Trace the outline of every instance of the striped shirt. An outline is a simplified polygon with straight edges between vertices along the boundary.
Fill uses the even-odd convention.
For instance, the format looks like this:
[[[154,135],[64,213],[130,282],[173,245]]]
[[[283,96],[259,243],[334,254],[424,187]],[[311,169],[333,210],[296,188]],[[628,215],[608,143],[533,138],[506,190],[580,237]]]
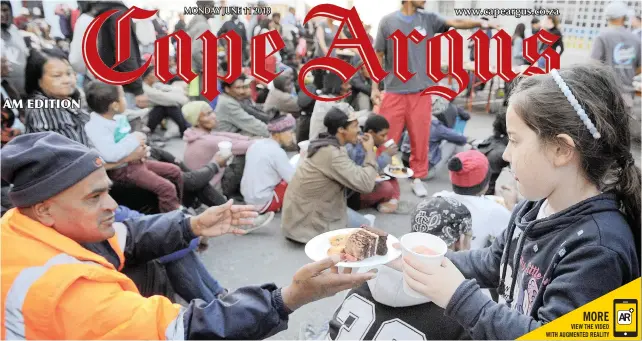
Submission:
[[[89,115],[81,109],[48,109],[44,108],[36,109],[25,109],[26,123],[26,133],[30,133],[52,131],[60,134],[72,140],[83,144],[88,147],[93,147],[85,131],[84,125],[89,121]],[[33,96],[37,99],[47,99],[49,98],[39,92]]]

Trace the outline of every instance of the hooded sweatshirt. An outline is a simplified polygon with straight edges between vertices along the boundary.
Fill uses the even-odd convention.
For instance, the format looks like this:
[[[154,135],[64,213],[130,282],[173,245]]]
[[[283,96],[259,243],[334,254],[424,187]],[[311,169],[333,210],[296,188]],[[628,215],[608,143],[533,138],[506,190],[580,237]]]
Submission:
[[[208,132],[200,128],[189,128],[184,133],[183,139],[187,142],[184,154],[184,161],[186,166],[193,170],[201,168],[213,161],[213,157],[219,149],[217,144],[223,141],[228,141],[232,142],[232,151],[233,155],[245,155],[249,147],[255,140],[249,138],[240,134],[223,132]],[[221,169],[210,181],[211,186],[215,186],[219,183],[224,173],[224,169]]]
[[[515,339],[601,296],[626,284],[640,276],[640,267],[632,232],[623,215],[618,209],[619,204],[614,194],[606,193],[587,199],[553,215],[537,219],[544,200],[536,202],[522,202],[514,209],[509,226],[488,249],[450,253],[446,256],[452,261],[467,279],[458,287],[446,308],[446,315],[455,319],[470,332],[473,339]],[[501,303],[496,303],[481,292],[480,288],[498,288]]]
[[[444,315],[444,310],[426,298],[415,298],[406,294],[403,288],[403,273],[382,265],[378,270],[377,277],[350,291],[330,322],[328,335],[331,340],[372,340],[376,339],[393,340],[449,340],[470,339],[468,333],[453,319]]]

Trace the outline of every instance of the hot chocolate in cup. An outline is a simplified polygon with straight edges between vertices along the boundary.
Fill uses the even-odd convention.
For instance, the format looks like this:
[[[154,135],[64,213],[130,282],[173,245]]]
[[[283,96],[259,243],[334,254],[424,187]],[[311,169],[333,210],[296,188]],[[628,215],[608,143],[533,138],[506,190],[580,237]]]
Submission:
[[[431,234],[420,232],[412,232],[401,237],[400,242],[402,250],[402,257],[407,257],[429,266],[440,266],[444,256],[448,250],[447,245],[441,238]],[[403,287],[404,291],[409,295],[416,298],[423,298],[424,296],[410,288],[404,280]]]
[[[228,141],[222,141],[218,143],[219,152],[222,157],[226,158],[232,155],[232,142]]]

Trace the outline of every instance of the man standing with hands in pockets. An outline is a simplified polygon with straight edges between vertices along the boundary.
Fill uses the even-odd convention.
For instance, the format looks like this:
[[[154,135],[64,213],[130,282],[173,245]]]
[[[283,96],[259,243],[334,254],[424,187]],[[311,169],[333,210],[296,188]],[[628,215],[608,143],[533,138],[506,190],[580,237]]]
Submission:
[[[210,208],[198,216],[187,216],[177,211],[114,223],[114,214],[117,204],[108,194],[111,183],[104,168],[104,163],[96,152],[57,133],[45,132],[18,136],[5,146],[1,155],[2,178],[14,185],[8,195],[16,206],[2,217],[0,235],[3,245],[1,257],[2,311],[1,338],[9,339],[263,339],[286,329],[289,316],[293,311],[308,303],[330,296],[374,278],[375,273],[353,274],[338,274],[333,268],[340,258],[330,258],[306,265],[297,271],[290,285],[280,288],[273,284],[243,287],[209,303],[196,298],[183,308],[162,296],[142,297],[133,282],[120,271],[125,264],[141,264],[185,248],[196,237],[215,237],[225,234],[245,235],[239,225],[248,224],[257,215],[252,206],[232,205],[232,201]]]
[[[399,143],[405,126],[409,133],[412,153],[410,159],[410,165],[414,172],[413,191],[417,196],[422,197],[428,195],[427,191],[420,181],[428,176],[428,150],[431,120],[431,96],[421,96],[422,91],[434,84],[425,71],[426,59],[426,41],[434,36],[445,32],[451,27],[458,29],[468,29],[480,27],[484,24],[481,20],[474,20],[462,18],[443,18],[435,13],[423,11],[426,1],[401,1],[401,9],[383,17],[379,25],[374,47],[380,63],[386,71],[393,71],[393,62],[394,42],[387,38],[398,29],[407,36],[415,29],[426,37],[418,44],[408,42],[408,68],[410,72],[415,74],[411,79],[404,83],[391,72],[384,80],[385,95],[379,89],[379,84],[373,81],[372,86],[371,98],[374,106],[380,105],[379,113],[387,119],[390,124],[389,136]]]

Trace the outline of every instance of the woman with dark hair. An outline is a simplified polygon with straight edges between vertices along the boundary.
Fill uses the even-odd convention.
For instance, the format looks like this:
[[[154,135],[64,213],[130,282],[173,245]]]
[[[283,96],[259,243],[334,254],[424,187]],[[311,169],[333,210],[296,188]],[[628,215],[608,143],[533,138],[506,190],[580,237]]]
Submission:
[[[523,42],[525,38],[525,24],[519,23],[516,27],[514,33],[512,37],[512,46],[513,66],[518,66],[527,64],[523,56]]]
[[[80,94],[76,86],[76,76],[64,54],[55,48],[41,51],[32,50],[27,62],[25,74],[25,88],[28,98],[44,100],[57,99],[68,99],[79,100]],[[25,108],[26,133],[49,131],[53,130],[73,140],[89,146],[89,141],[83,127],[90,117],[84,112],[78,109]]]
[[[71,66],[60,51],[53,50],[32,51],[27,63],[25,88],[29,97],[43,100],[58,99],[78,99],[80,95],[76,85],[76,78]],[[25,112],[26,133],[53,131],[92,148],[91,142],[85,132],[85,125],[89,120],[89,115],[81,109],[27,108]],[[216,174],[216,166],[213,165],[192,171],[184,168],[182,174],[186,195],[183,204],[188,205],[195,203],[193,198],[197,198],[203,203],[210,206],[223,204],[226,200],[207,183]],[[114,186],[110,192],[117,202],[143,213],[150,214],[157,213],[158,200],[154,194],[131,185],[115,182]],[[113,169],[125,163],[135,162],[147,156],[145,148],[140,147],[118,162],[106,164],[106,169]],[[174,157],[165,151],[159,150],[161,157],[155,156],[159,161],[175,163],[180,166]]]

